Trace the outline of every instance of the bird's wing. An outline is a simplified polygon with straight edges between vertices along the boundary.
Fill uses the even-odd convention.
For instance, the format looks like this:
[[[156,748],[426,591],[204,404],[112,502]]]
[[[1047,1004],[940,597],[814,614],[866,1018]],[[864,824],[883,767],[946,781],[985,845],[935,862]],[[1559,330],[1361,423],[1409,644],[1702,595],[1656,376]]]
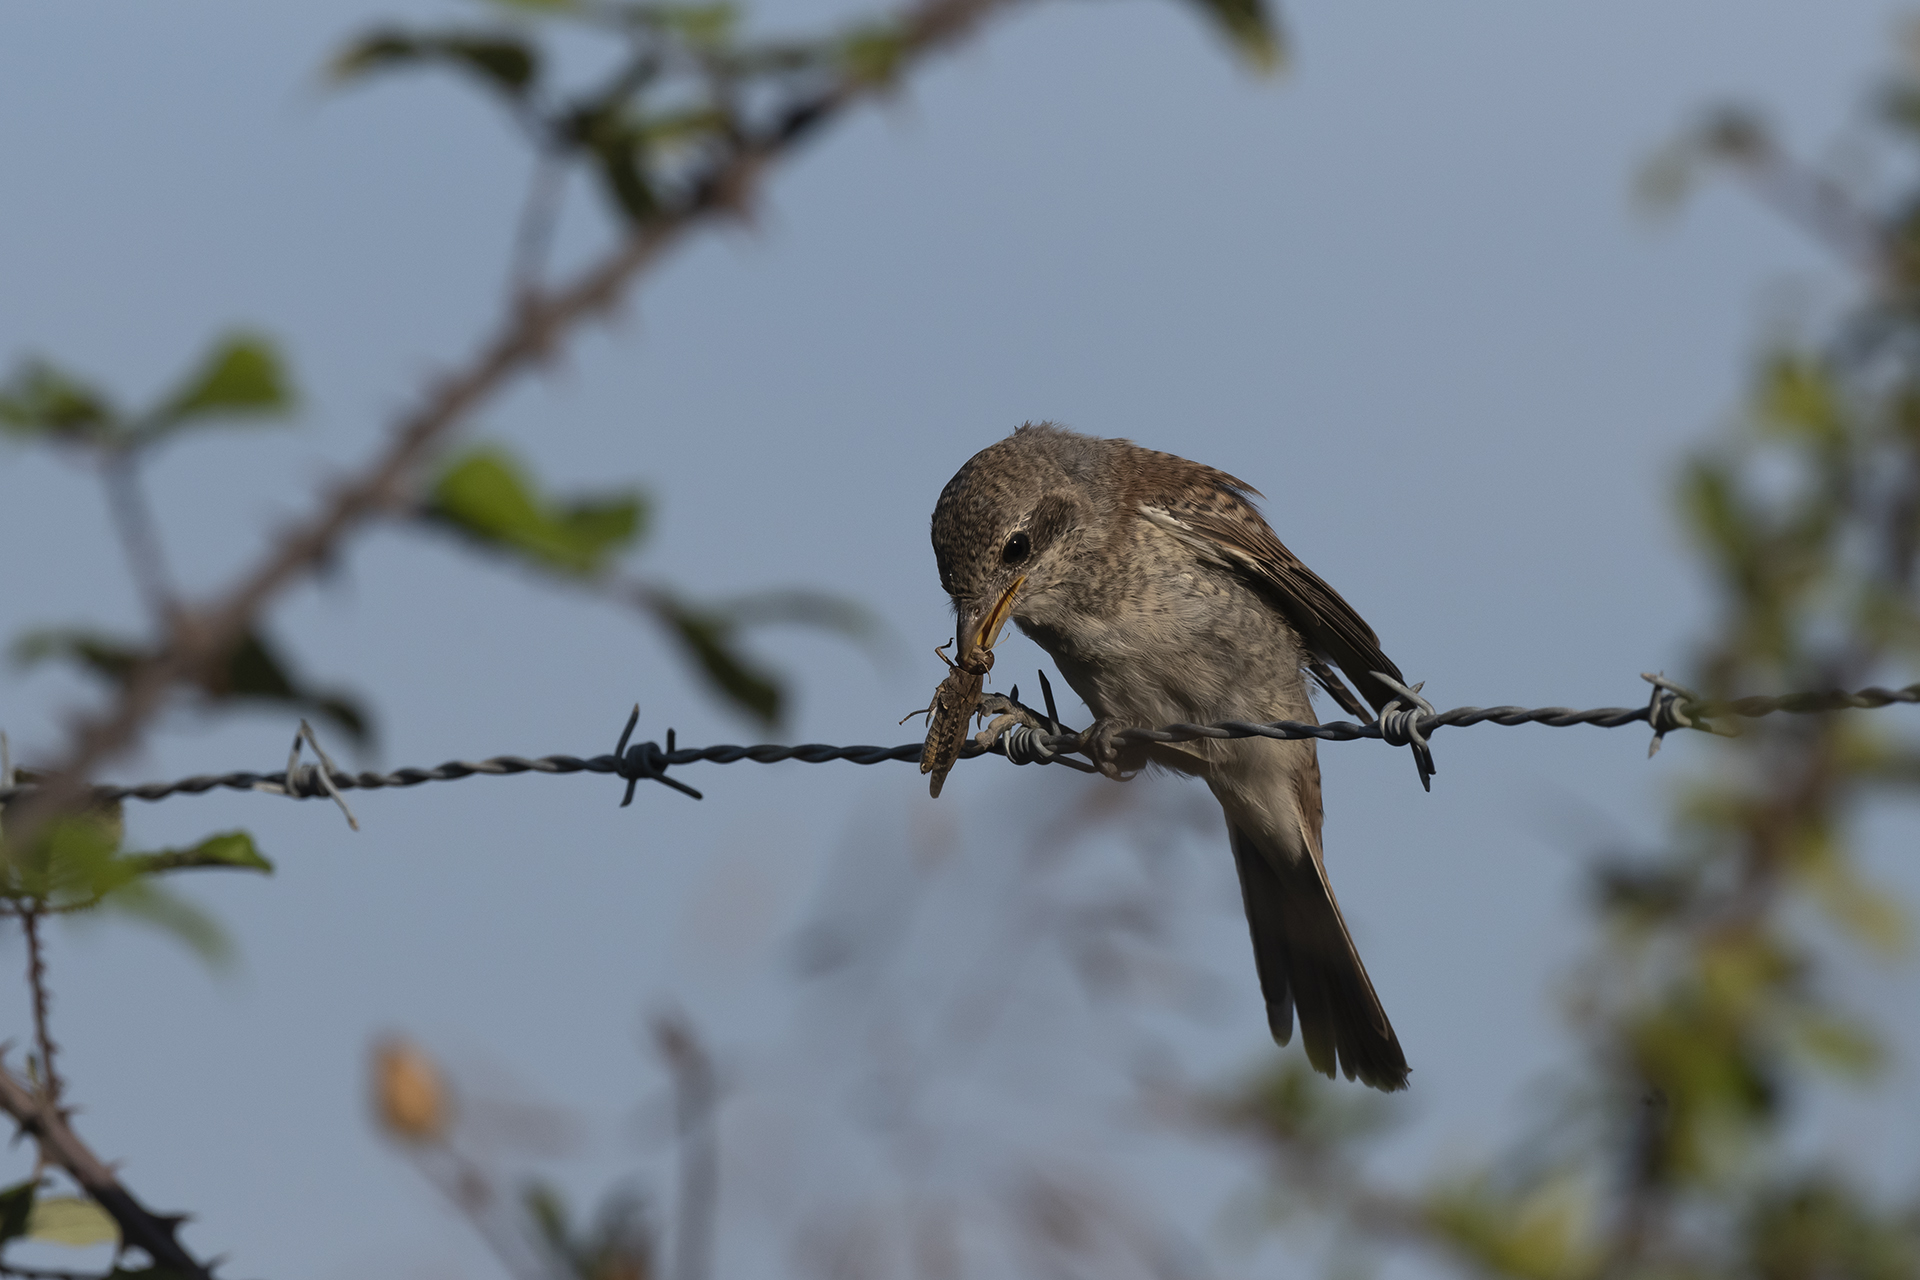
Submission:
[[[1166,505],[1141,504],[1141,516],[1190,547],[1204,560],[1235,572],[1251,583],[1283,614],[1315,657],[1333,662],[1377,711],[1396,695],[1371,674],[1378,671],[1404,683],[1400,670],[1382,651],[1377,635],[1350,605],[1285,547],[1250,503],[1223,484]],[[1350,714],[1363,715],[1359,706],[1322,663],[1312,663],[1308,670]]]

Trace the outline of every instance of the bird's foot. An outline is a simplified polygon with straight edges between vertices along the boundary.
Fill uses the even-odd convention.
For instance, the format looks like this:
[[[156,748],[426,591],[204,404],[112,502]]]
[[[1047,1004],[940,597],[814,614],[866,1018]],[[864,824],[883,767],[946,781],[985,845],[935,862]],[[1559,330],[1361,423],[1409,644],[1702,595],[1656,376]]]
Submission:
[[[1050,734],[1063,731],[1045,716],[1017,701],[1016,697],[989,692],[980,698],[975,713],[980,719],[988,721],[988,728],[976,736],[983,746],[990,745],[1005,730],[1015,725],[1024,725],[1038,732]]]
[[[1118,735],[1130,726],[1117,719],[1102,717],[1080,734],[1080,751],[1088,757],[1101,774],[1116,781],[1123,781],[1136,775],[1144,766],[1143,752],[1137,745],[1120,742]]]

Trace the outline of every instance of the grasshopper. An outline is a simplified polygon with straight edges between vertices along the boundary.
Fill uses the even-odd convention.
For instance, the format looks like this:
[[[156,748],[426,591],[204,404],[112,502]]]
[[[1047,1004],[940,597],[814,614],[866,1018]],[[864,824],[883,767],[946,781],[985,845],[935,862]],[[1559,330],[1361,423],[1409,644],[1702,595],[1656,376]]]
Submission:
[[[946,657],[944,644],[934,650],[948,668],[948,673],[936,690],[927,710],[913,714],[926,714],[928,730],[920,765],[922,774],[931,774],[930,796],[938,798],[945,780],[967,738],[968,724],[980,702],[983,678],[993,665],[993,653],[985,648],[977,651],[976,657],[964,666]]]

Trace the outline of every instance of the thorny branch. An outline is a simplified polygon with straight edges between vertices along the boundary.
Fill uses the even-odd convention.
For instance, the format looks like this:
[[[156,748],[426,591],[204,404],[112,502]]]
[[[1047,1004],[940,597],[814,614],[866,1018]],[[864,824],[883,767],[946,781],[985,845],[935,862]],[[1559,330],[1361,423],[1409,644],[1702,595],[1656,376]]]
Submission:
[[[341,543],[376,516],[405,506],[409,479],[439,444],[517,377],[543,363],[576,325],[611,311],[635,279],[698,226],[749,211],[766,170],[834,116],[887,88],[886,82],[850,75],[794,105],[759,137],[749,138],[698,178],[684,202],[636,229],[614,250],[567,281],[519,296],[466,365],[432,382],[419,403],[393,423],[385,449],[364,466],[327,487],[316,512],[283,528],[268,552],[224,593],[205,603],[174,610],[155,653],[134,668],[109,709],[78,722],[67,753],[13,820],[14,832],[28,843],[49,820],[85,798],[90,771],[137,740],[173,688],[215,670],[278,594],[337,554]],[[1019,0],[926,0],[901,18],[902,64],[912,63],[968,34],[979,22]]]
[[[118,1224],[123,1244],[143,1249],[159,1268],[168,1269],[192,1280],[213,1280],[211,1269],[194,1258],[177,1239],[177,1229],[184,1220],[182,1216],[157,1214],[143,1206],[117,1179],[112,1170],[75,1135],[61,1111],[47,1099],[35,1093],[0,1062],[0,1109],[13,1117],[22,1132],[32,1136],[44,1158],[63,1169]]]
[[[40,1084],[45,1102],[57,1110],[61,1100],[62,1085],[55,1066],[55,1045],[50,1035],[48,1014],[49,1000],[46,983],[43,951],[39,931],[39,912],[29,907],[19,912],[28,952],[27,978],[30,989],[35,1038],[39,1057]]]

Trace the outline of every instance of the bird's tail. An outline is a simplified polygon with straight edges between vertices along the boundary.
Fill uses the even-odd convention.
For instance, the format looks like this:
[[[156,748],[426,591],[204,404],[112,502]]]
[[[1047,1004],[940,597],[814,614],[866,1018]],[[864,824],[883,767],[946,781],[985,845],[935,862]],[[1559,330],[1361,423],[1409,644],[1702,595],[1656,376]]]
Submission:
[[[1405,1089],[1409,1070],[1400,1045],[1352,941],[1319,858],[1309,853],[1291,858],[1281,851],[1267,851],[1245,828],[1230,826],[1230,839],[1239,872],[1258,972],[1275,1041],[1288,1044],[1297,1010],[1305,1051],[1313,1068],[1332,1078],[1338,1065],[1347,1077],[1384,1091]]]

